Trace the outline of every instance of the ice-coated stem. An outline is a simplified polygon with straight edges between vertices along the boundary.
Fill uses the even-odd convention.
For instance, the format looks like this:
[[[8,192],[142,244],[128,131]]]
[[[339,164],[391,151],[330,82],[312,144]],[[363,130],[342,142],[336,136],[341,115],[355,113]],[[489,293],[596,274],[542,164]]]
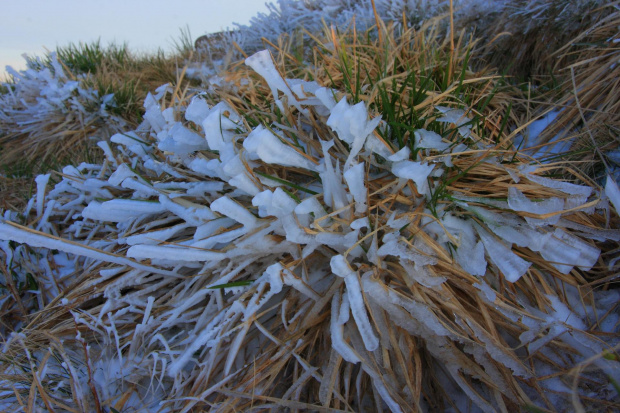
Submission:
[[[353,315],[366,348],[369,351],[374,351],[379,346],[379,341],[372,328],[366,310],[359,280],[356,272],[351,269],[343,255],[335,255],[330,261],[332,272],[337,275],[344,278],[351,309]]]

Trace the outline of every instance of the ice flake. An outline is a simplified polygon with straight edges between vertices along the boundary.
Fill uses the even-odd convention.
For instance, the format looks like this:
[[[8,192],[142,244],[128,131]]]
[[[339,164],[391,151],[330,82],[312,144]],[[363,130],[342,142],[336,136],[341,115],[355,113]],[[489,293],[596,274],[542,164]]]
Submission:
[[[273,216],[281,218],[292,213],[298,205],[293,199],[280,188],[276,188],[274,192],[266,190],[257,194],[252,200],[252,205],[259,208],[259,216],[262,217]]]
[[[334,93],[333,89],[323,87],[316,90],[314,94],[322,103],[327,109],[331,110],[336,106],[336,102],[334,98]]]
[[[43,213],[45,194],[46,188],[51,174],[45,174],[43,175],[38,175],[35,179],[37,186],[36,203],[37,217],[41,218]]]
[[[528,134],[527,148],[534,146],[539,145],[539,136],[548,126],[552,124],[555,119],[559,114],[559,111],[550,111],[541,118],[530,123],[527,128]]]
[[[373,351],[378,347],[379,343],[378,339],[373,330],[368,317],[366,310],[359,280],[357,273],[350,268],[345,258],[341,255],[336,255],[331,258],[330,264],[333,273],[344,278],[347,289],[347,293],[352,312],[361,336],[368,351]]]
[[[331,114],[326,123],[329,126],[338,134],[338,138],[350,145],[350,153],[344,168],[346,171],[352,163],[354,158],[364,146],[367,138],[379,124],[381,120],[380,116],[368,121],[368,113],[364,101],[352,106],[348,105],[345,97],[340,100],[336,106],[332,108]]]
[[[588,186],[578,185],[567,182],[556,180],[535,175],[526,172],[525,177],[529,180],[549,188],[556,189],[570,195],[575,195],[584,198],[584,202],[590,196],[592,192],[592,188]]]
[[[444,143],[440,135],[434,132],[423,129],[419,129],[414,132],[415,142],[415,147],[418,148],[436,149],[440,151],[446,150],[450,146],[448,143]]]
[[[390,156],[387,158],[389,161],[396,162],[407,160],[408,160],[411,154],[411,152],[408,146],[404,146],[404,147],[394,154]]]
[[[471,125],[464,125],[472,120],[466,116],[464,111],[460,109],[456,109],[445,107],[440,106],[436,106],[435,109],[436,109],[444,114],[444,116],[435,120],[438,122],[455,124],[458,128],[459,132],[463,138],[468,138],[471,133]]]
[[[206,118],[202,121],[202,125],[208,145],[211,150],[218,151],[226,158],[232,155],[234,151],[230,144],[234,138],[236,130],[242,128],[239,123],[238,115],[236,114],[231,106],[224,102],[220,102],[212,108]],[[221,153],[227,150],[232,153],[226,154]],[[225,111],[229,113],[229,117],[224,116]]]
[[[207,141],[203,137],[196,133],[185,127],[180,122],[176,122],[169,130],[166,137],[159,142],[158,147],[160,150],[170,152],[179,155],[185,155],[196,151],[208,149]]]
[[[335,143],[332,141],[321,141],[321,144],[324,156],[323,170],[320,174],[324,192],[323,197],[325,203],[331,206],[335,211],[344,208],[348,203],[346,192],[342,183],[342,178],[339,166],[337,163],[335,170],[332,164],[331,156],[328,151]]]
[[[344,322],[339,321],[344,318],[346,318],[341,316],[341,296],[338,292],[332,297],[330,330],[333,349],[344,358],[343,359],[350,363],[357,363],[361,361],[353,348],[348,344],[344,338]]]
[[[274,99],[277,105],[282,112],[285,112],[284,107],[278,95],[278,91],[282,91],[288,99],[288,103],[296,107],[302,113],[307,114],[307,110],[302,108],[299,102],[286,82],[282,77],[275,66],[271,54],[267,49],[254,54],[246,59],[245,63],[266,80],[271,90]]]
[[[567,275],[571,270],[575,266],[585,271],[590,270],[596,263],[600,254],[600,250],[586,242],[556,227],[552,237],[548,237],[546,242],[538,249],[543,257],[561,272]]]
[[[249,153],[254,154],[259,158],[266,163],[292,167],[298,167],[314,171],[317,171],[317,165],[288,145],[281,142],[272,132],[260,125],[253,130],[243,142],[243,146]]]
[[[471,222],[467,220],[460,219],[451,214],[446,214],[442,219],[443,226],[459,241],[455,256],[457,261],[465,271],[473,275],[481,276],[485,274],[487,265],[484,254],[484,247],[481,241],[476,242],[475,234]]]
[[[482,241],[490,259],[499,269],[508,281],[513,283],[519,280],[525,273],[531,264],[519,257],[511,251],[511,249],[502,242],[496,239],[480,226],[475,223],[475,227]]]
[[[522,192],[512,185],[508,190],[508,206],[515,211],[521,211],[541,215],[563,211],[565,207],[564,200],[560,198],[549,198],[539,202],[530,201]],[[526,221],[533,225],[555,225],[559,220],[561,214],[557,214],[545,219],[540,219],[525,217]]]
[[[259,220],[250,212],[238,203],[226,196],[219,198],[211,203],[211,210],[226,216],[242,224],[249,230],[254,228],[259,225]]]
[[[616,183],[614,178],[609,173],[606,178],[605,193],[614,206],[618,215],[620,215],[620,190],[617,183]]]
[[[355,208],[355,212],[358,214],[364,213],[367,209],[366,202],[367,194],[367,190],[365,186],[365,167],[364,163],[360,163],[347,170],[344,174],[344,178],[356,203]]]
[[[119,243],[124,242],[131,246],[132,245],[142,244],[149,245],[154,245],[162,243],[168,240],[178,233],[190,226],[187,224],[179,224],[177,225],[160,230],[142,233],[130,236],[123,240],[119,238]]]
[[[433,171],[434,165],[427,164],[423,164],[420,162],[406,161],[402,161],[393,164],[392,171],[397,177],[414,181],[416,185],[418,192],[422,194],[427,194],[429,190],[427,179],[430,173]]]
[[[185,119],[193,122],[197,125],[202,125],[202,123],[210,113],[209,107],[205,99],[200,95],[193,97],[185,112]]]
[[[138,175],[129,167],[125,163],[121,163],[111,175],[108,179],[108,181],[111,185],[116,186],[121,185],[124,180],[130,177],[137,177]]]
[[[103,202],[93,201],[82,211],[82,217],[98,221],[123,222],[142,215],[147,215],[164,212],[165,208],[158,202],[141,201],[122,199],[115,199]]]
[[[191,225],[198,226],[209,220],[216,218],[215,214],[209,208],[204,205],[193,203],[185,199],[181,198],[172,199],[164,195],[159,195],[159,201],[166,210],[171,212]]]

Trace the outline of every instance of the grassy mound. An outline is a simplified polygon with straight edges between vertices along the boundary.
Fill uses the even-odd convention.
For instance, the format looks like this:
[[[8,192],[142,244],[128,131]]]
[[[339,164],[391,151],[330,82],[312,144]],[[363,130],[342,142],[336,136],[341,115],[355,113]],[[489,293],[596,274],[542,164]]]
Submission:
[[[272,52],[250,53],[199,88],[177,81],[147,93],[139,122],[123,124],[97,143],[100,157],[37,177],[31,200],[21,214],[7,209],[0,224],[0,256],[5,294],[2,300],[2,402],[9,409],[64,411],[234,411],[277,409],[335,411],[613,411],[619,407],[617,252],[620,235],[612,181],[602,188],[602,177],[613,176],[615,102],[604,87],[615,83],[613,39],[571,56],[567,47],[556,51],[566,69],[552,84],[538,78],[525,85],[484,64],[492,40],[477,41],[465,31],[445,30],[448,19],[431,19],[417,27],[405,21],[385,22],[376,13],[373,28],[360,32],[355,24],[340,32],[333,27],[269,41]],[[616,20],[600,15],[583,37],[604,38]],[[30,75],[55,83],[62,72],[42,69]],[[555,113],[551,127],[536,135],[535,131]],[[580,121],[562,124],[576,110]]]

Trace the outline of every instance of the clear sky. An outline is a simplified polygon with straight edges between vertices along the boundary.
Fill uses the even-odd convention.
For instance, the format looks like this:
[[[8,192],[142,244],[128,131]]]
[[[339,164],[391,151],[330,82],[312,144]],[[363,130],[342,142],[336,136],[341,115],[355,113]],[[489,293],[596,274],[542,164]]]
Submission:
[[[268,12],[264,0],[128,0],[0,0],[0,77],[4,76],[6,64],[22,70],[25,66],[22,54],[42,55],[46,48],[50,50],[69,43],[89,42],[101,39],[102,44],[127,42],[132,51],[153,51],[161,48],[166,51],[173,50],[173,40],[180,40],[180,29],[188,26],[194,39],[203,34],[233,27],[233,23],[247,24],[258,12]]]

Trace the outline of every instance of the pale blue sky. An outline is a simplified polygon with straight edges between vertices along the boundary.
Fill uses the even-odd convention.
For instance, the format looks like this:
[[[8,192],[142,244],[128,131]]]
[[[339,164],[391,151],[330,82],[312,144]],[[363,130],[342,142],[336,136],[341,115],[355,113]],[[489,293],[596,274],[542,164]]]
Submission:
[[[4,74],[5,65],[10,65],[17,69],[24,69],[23,53],[43,55],[45,48],[52,50],[58,45],[65,45],[71,42],[91,42],[100,38],[103,45],[115,41],[119,43],[128,42],[130,49],[136,51],[153,51],[160,47],[167,51],[173,49],[172,42],[180,38],[180,28],[188,26],[194,38],[206,33],[233,27],[233,23],[247,24],[251,18],[259,12],[268,12],[264,0],[178,0],[174,1],[154,0],[0,0],[0,73]]]

